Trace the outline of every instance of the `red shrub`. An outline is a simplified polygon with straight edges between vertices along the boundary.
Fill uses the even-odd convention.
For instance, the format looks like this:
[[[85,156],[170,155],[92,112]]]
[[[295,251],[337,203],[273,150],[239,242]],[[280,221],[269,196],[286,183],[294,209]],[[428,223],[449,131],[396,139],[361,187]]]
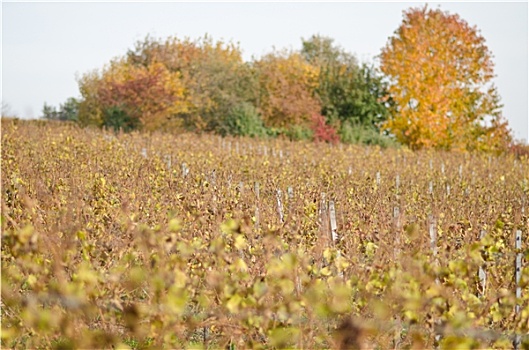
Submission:
[[[513,142],[509,147],[509,152],[513,154],[518,158],[522,158],[523,156],[528,157],[529,157],[529,145],[521,142]]]
[[[311,128],[314,134],[313,138],[315,142],[326,142],[330,143],[335,144],[339,142],[339,136],[335,128],[330,125],[326,124],[326,120],[325,117],[319,114],[314,114],[312,117],[312,124]]]

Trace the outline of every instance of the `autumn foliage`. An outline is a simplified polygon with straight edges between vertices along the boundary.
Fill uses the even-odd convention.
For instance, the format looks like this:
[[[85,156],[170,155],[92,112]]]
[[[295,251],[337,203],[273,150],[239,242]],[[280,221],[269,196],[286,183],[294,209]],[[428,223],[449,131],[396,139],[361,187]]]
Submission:
[[[317,86],[319,73],[318,69],[307,62],[297,53],[275,53],[267,55],[255,63],[259,78],[260,88],[260,101],[259,105],[266,125],[276,127],[287,127],[291,125],[309,125],[312,114],[320,112],[321,108],[318,98],[314,95],[314,90]]]
[[[458,16],[425,6],[405,11],[403,21],[380,54],[380,67],[365,63],[360,64],[355,56],[334,43],[332,38],[316,35],[302,41],[301,50],[277,50],[245,62],[241,50],[234,42],[215,41],[207,36],[195,40],[172,37],[162,40],[149,37],[139,42],[122,57],[115,59],[102,69],[87,73],[78,80],[82,97],[78,106],[78,121],[85,125],[92,124],[128,131],[133,129],[177,131],[213,132],[218,134],[257,137],[285,136],[292,139],[336,140],[329,128],[333,129],[340,141],[347,143],[377,144],[384,147],[401,143],[415,150],[432,148],[445,150],[498,152],[507,150],[513,142],[510,131],[502,113],[499,93],[493,82],[494,75],[492,55],[479,31]]]
[[[424,7],[405,10],[403,22],[390,39],[381,54],[381,69],[391,81],[390,92],[395,104],[391,116],[385,125],[399,140],[413,148],[471,149],[494,150],[505,148],[510,140],[506,124],[501,114],[498,91],[492,82],[494,76],[492,56],[478,30],[467,23],[456,14],[449,14],[438,9],[434,10]]]
[[[326,142],[335,144],[339,142],[339,136],[337,133],[336,129],[326,123],[325,117],[319,114],[314,114],[312,117],[312,129],[314,133],[314,140],[318,142]]]
[[[112,64],[104,74],[97,91],[101,105],[106,109],[113,108],[120,108],[132,119],[138,120],[147,130],[154,130],[164,126],[168,123],[173,115],[187,111],[188,107],[184,97],[184,90],[180,75],[176,72],[170,72],[163,64],[154,62],[146,66],[135,66],[123,61],[119,61]]]

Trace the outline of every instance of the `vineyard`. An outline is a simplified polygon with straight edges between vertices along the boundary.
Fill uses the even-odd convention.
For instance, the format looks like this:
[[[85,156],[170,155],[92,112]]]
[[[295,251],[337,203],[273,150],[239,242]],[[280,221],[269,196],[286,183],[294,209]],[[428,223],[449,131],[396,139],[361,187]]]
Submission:
[[[1,200],[2,348],[166,348],[265,348],[331,348],[424,349],[529,348],[529,201],[529,158],[472,153],[412,152],[405,148],[395,149],[280,140],[260,140],[189,134],[175,135],[160,133],[114,133],[56,122],[2,120],[2,195]]]

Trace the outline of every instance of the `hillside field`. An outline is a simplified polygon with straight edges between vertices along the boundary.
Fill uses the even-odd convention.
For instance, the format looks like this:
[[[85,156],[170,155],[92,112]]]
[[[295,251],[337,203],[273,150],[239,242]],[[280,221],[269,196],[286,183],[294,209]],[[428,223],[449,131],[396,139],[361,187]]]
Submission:
[[[397,149],[274,140],[260,140],[189,134],[140,133],[116,134],[66,123],[3,119],[1,140],[1,270],[2,348],[105,348],[162,349],[185,348],[269,349],[282,348],[440,348],[453,349],[529,347],[529,201],[529,159],[473,153],[412,152],[404,148]]]

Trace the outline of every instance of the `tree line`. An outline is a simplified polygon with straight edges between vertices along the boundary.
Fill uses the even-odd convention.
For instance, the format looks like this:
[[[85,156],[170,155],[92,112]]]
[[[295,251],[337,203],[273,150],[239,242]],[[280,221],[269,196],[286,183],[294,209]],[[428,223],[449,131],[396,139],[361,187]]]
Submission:
[[[456,15],[426,6],[405,10],[401,25],[388,40],[379,57],[380,66],[358,62],[355,56],[336,44],[332,38],[318,35],[303,39],[299,50],[276,50],[249,62],[243,60],[240,47],[232,42],[216,41],[207,35],[196,40],[173,37],[156,39],[149,36],[138,42],[126,54],[111,61],[103,68],[84,74],[78,81],[81,98],[77,100],[72,98],[58,109],[45,105],[42,113],[47,119],[74,120],[83,125],[94,125],[126,131],[139,129],[150,131],[161,129],[172,131],[214,132],[219,134],[258,137],[284,136],[293,139],[314,139],[319,141],[376,144],[384,146],[400,143],[415,149],[427,148],[495,151],[505,149],[512,143],[510,131],[501,111],[500,97],[492,81],[494,77],[492,56],[478,30]]]

